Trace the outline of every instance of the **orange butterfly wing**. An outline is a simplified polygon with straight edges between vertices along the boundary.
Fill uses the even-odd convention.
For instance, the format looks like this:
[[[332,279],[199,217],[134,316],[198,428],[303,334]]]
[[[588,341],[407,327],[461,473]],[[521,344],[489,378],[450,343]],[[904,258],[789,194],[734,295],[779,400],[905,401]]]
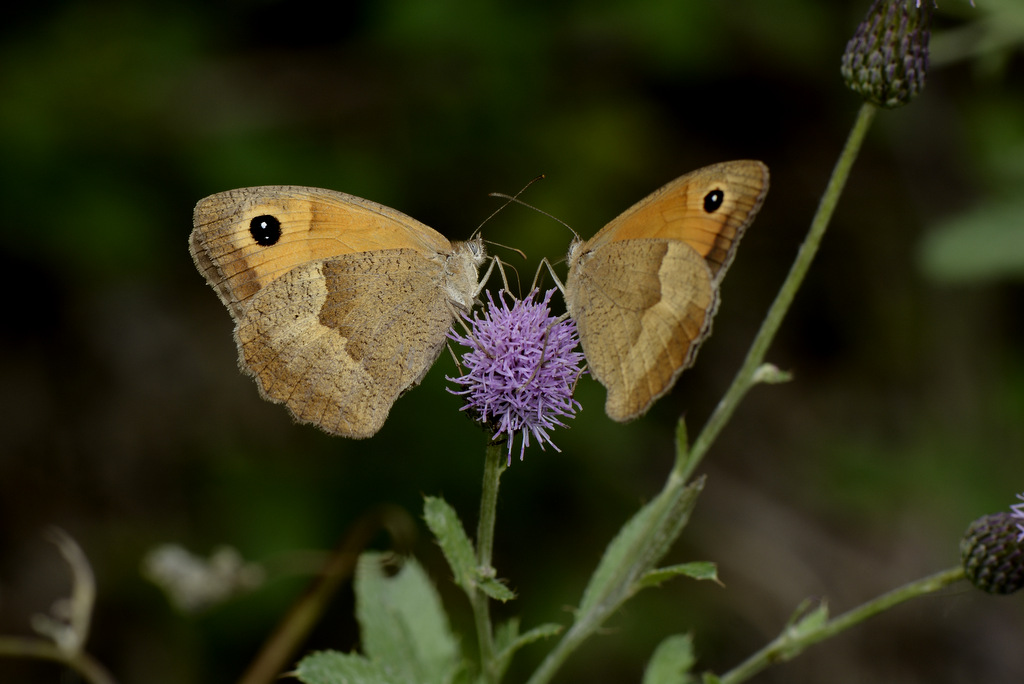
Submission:
[[[195,264],[233,315],[240,369],[254,377],[264,399],[285,404],[298,421],[316,424],[329,433],[356,438],[368,437],[380,430],[396,397],[419,382],[442,350],[446,333],[458,311],[469,311],[478,291],[478,269],[485,258],[481,240],[452,244],[438,232],[393,209],[353,196],[328,190],[291,186],[270,186],[227,191],[201,200],[196,207],[190,245]]]
[[[628,421],[642,414],[672,387],[681,372],[692,364],[701,342],[707,337],[718,302],[718,286],[734,256],[738,242],[760,208],[768,189],[768,168],[759,161],[735,161],[708,166],[674,180],[625,211],[586,242],[575,242],[570,248],[566,296],[567,310],[576,322],[591,374],[608,388],[606,411],[614,420]]]

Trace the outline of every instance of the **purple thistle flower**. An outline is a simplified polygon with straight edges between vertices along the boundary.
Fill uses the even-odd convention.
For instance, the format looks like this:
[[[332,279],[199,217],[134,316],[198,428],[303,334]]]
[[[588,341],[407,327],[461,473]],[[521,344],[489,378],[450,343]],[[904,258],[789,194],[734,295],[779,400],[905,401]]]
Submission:
[[[1013,517],[1022,521],[1016,525],[1020,533],[1017,538],[1017,543],[1024,543],[1024,494],[1017,494],[1017,498],[1023,502],[1009,506],[1011,507]]]
[[[554,427],[566,427],[559,418],[572,418],[581,406],[572,396],[575,382],[583,371],[579,366],[584,354],[573,351],[578,345],[575,325],[571,319],[560,320],[551,315],[548,305],[554,290],[548,290],[540,302],[535,302],[536,290],[523,300],[516,300],[510,309],[503,290],[499,294],[498,304],[488,292],[489,304],[482,318],[464,318],[471,323],[471,331],[466,337],[450,330],[449,339],[470,348],[461,356],[466,372],[462,377],[448,379],[463,387],[449,392],[467,397],[462,410],[469,410],[476,420],[494,430],[493,439],[506,438],[508,442],[508,461],[510,465],[514,436],[521,435],[521,461],[532,434],[543,450],[545,443],[560,451],[552,441],[549,432]]]

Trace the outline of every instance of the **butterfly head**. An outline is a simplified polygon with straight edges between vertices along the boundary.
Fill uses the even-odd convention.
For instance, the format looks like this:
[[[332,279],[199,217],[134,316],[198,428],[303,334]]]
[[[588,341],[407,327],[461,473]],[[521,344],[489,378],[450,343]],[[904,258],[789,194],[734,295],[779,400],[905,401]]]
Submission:
[[[449,300],[457,307],[466,312],[472,309],[479,287],[479,268],[487,259],[486,253],[481,236],[477,236],[468,241],[453,243],[451,254],[446,257],[444,286]]]
[[[583,240],[577,236],[571,241],[566,258],[567,263],[571,265],[575,263],[581,258],[586,245]]]

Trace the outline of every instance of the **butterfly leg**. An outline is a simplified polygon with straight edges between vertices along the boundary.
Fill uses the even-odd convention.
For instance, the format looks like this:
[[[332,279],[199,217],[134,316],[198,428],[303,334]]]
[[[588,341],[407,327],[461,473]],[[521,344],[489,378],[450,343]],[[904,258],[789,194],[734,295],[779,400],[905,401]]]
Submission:
[[[545,266],[553,279],[556,286],[563,295],[565,295],[565,287],[553,269],[551,262],[545,257],[544,257],[539,265],[532,284],[531,287],[531,291],[537,288],[538,283],[543,269]]]
[[[446,346],[456,365],[458,369],[460,374],[465,374],[461,363],[450,342],[451,341],[446,341]]]

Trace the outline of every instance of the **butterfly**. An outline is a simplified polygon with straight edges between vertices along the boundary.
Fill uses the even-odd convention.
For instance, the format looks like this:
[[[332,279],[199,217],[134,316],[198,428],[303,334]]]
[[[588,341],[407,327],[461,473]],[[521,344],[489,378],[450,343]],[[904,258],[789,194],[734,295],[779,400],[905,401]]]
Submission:
[[[568,274],[563,289],[568,315],[575,321],[590,373],[607,388],[606,413],[616,421],[627,422],[645,413],[655,401],[670,390],[683,370],[693,364],[700,344],[710,334],[712,319],[719,304],[719,287],[742,236],[759,211],[768,189],[769,169],[762,162],[744,160],[714,164],[679,177],[630,207],[588,240],[575,239],[568,250]]]
[[[450,242],[437,231],[391,208],[341,192],[299,186],[267,186],[230,190],[201,199],[196,206],[189,248],[196,265],[232,315],[240,368],[254,378],[263,398],[286,405],[296,421],[315,424],[328,433],[353,438],[369,438],[381,429],[396,398],[421,381],[445,345],[446,335],[456,317],[471,310],[481,288],[478,270],[487,259],[480,237],[464,242]]]

